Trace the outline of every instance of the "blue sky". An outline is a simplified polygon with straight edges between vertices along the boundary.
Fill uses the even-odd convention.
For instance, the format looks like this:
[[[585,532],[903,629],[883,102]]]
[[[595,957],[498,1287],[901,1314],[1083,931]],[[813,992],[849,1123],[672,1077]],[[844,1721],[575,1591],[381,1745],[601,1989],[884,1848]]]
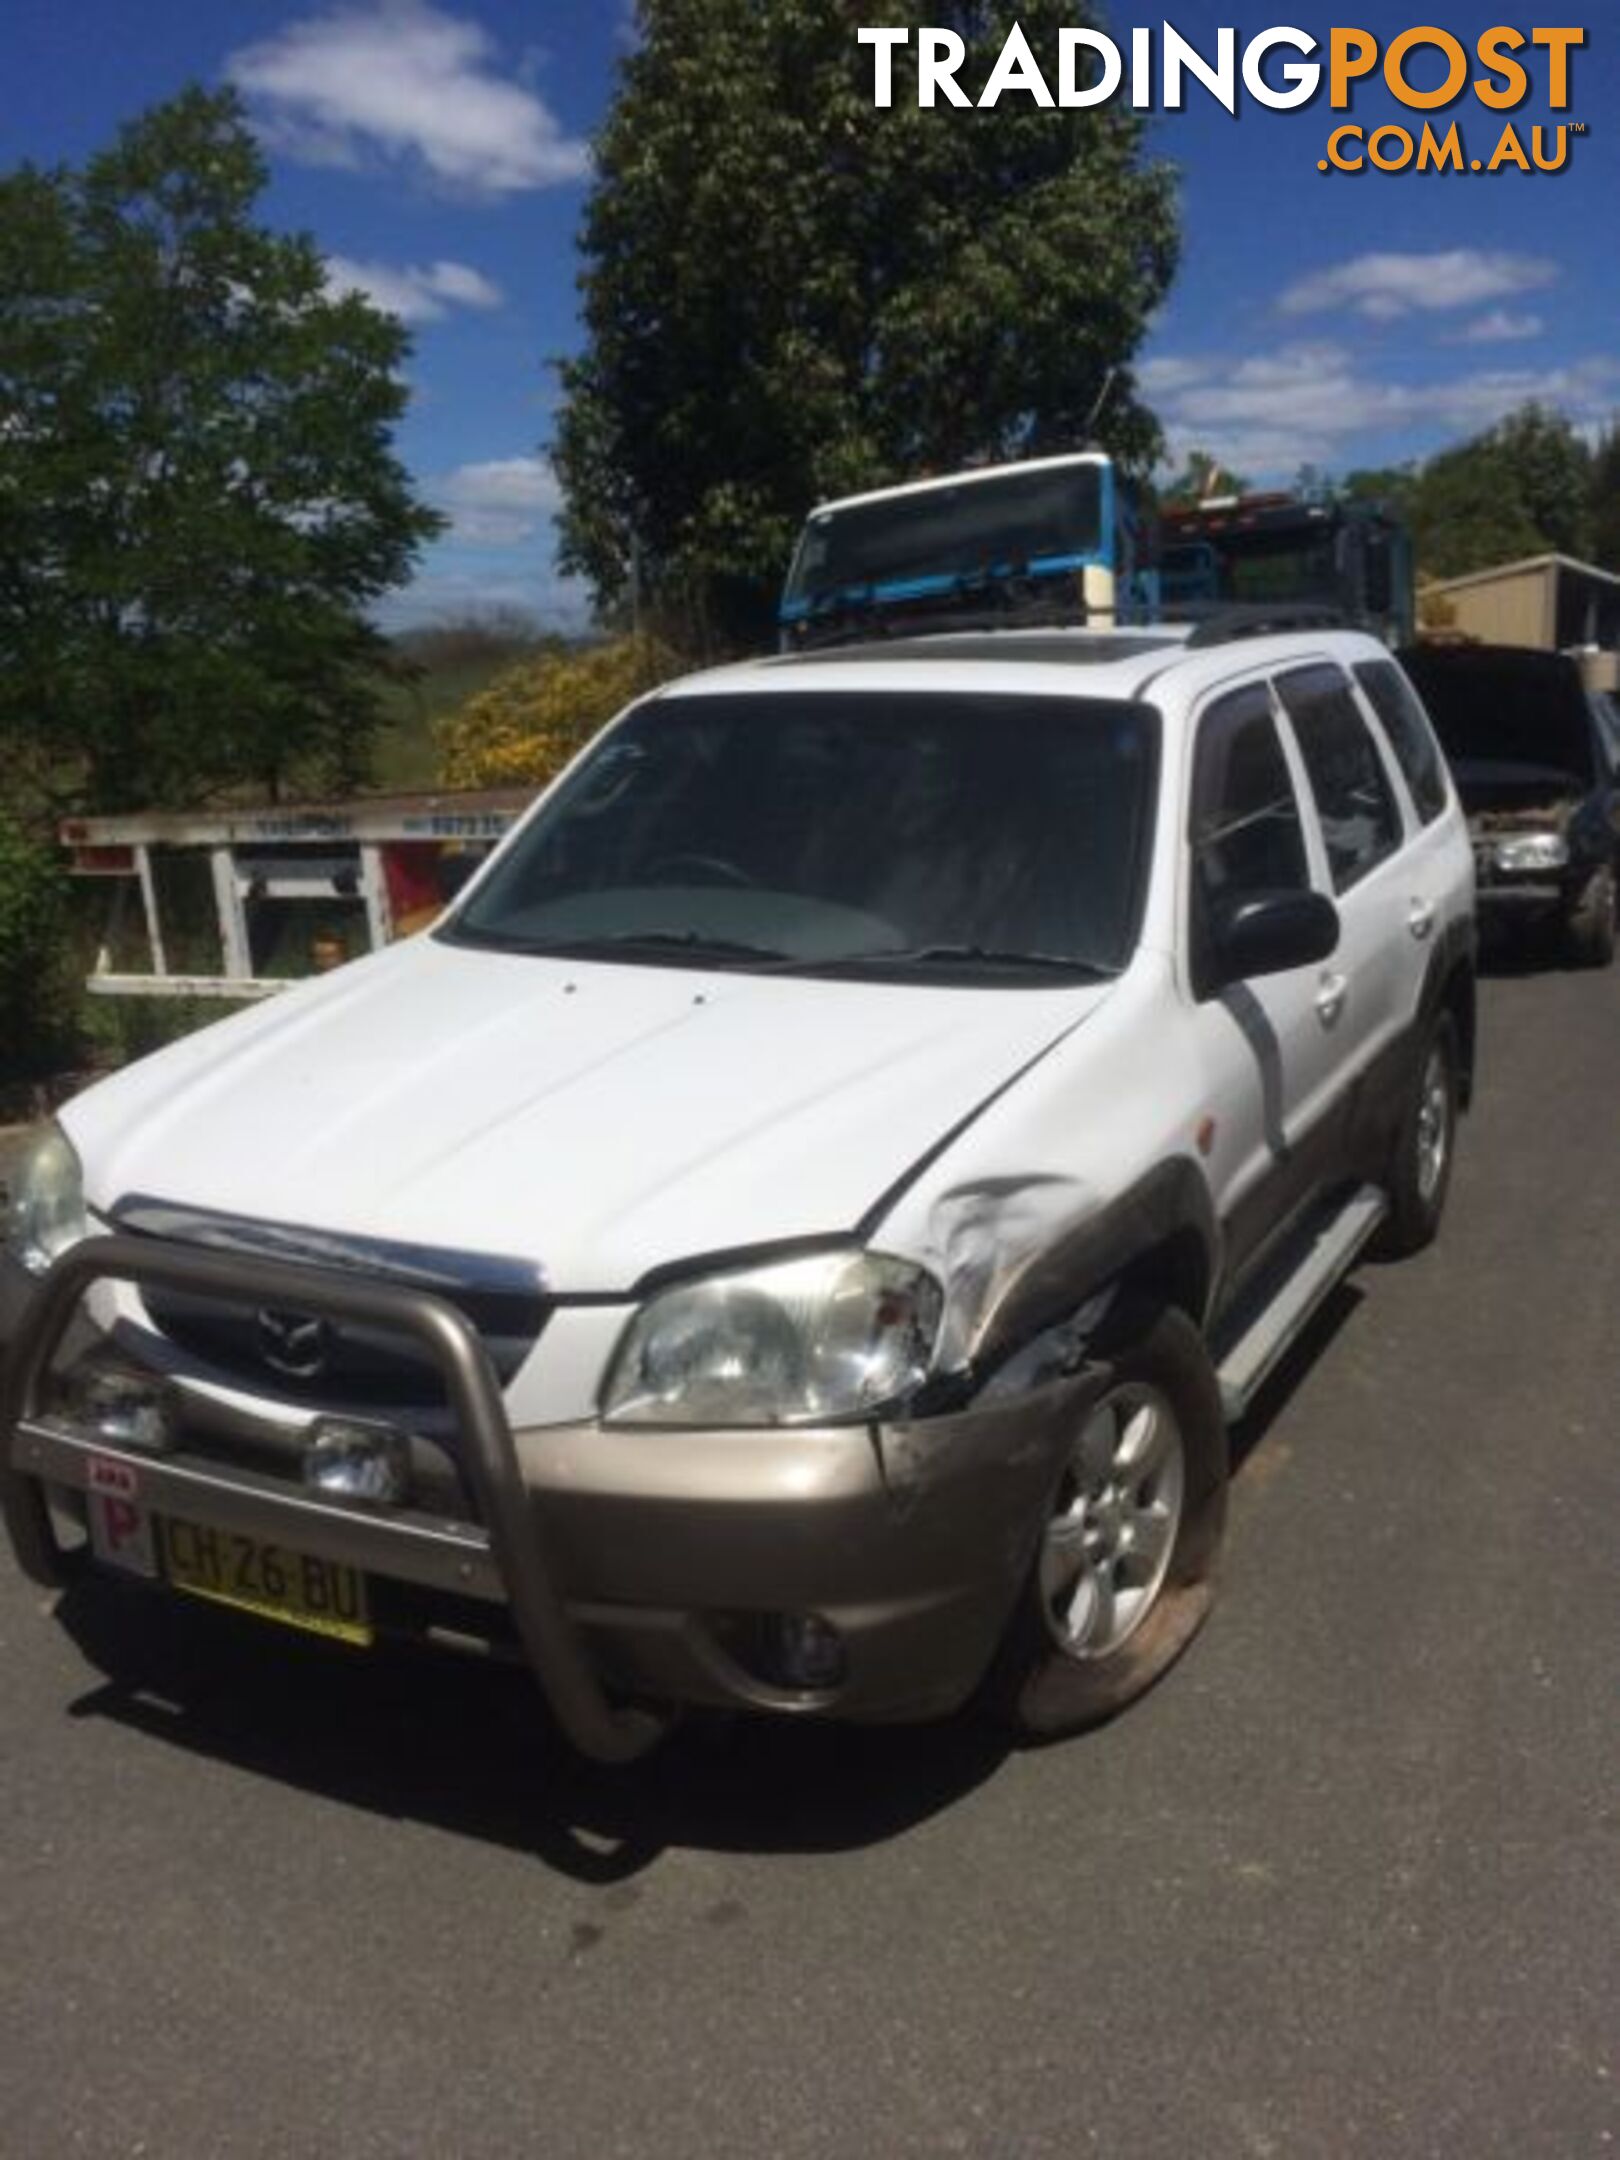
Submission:
[[[311,230],[344,278],[406,314],[416,339],[402,454],[455,523],[389,613],[396,624],[501,603],[554,619],[578,619],[582,598],[558,581],[552,561],[553,482],[543,456],[553,392],[545,360],[577,342],[573,239],[589,178],[589,139],[608,103],[630,11],[626,0],[237,0],[223,7],[165,0],[9,0],[0,29],[0,162],[76,160],[107,140],[119,122],[192,80],[236,79],[248,93],[272,162],[268,217]],[[1620,180],[1612,116],[1620,102],[1620,45],[1604,13],[1580,16],[1590,35],[1574,58],[1571,118],[1589,123],[1560,174],[1320,174],[1328,130],[1341,119],[1413,121],[1382,88],[1360,88],[1352,114],[1267,111],[1244,99],[1234,119],[1194,83],[1183,111],[1155,119],[1152,146],[1182,170],[1185,266],[1144,356],[1143,379],[1177,449],[1199,443],[1257,480],[1287,476],[1303,461],[1335,469],[1420,455],[1536,395],[1594,427],[1620,408],[1620,282],[1612,265]],[[1495,9],[1358,4],[1239,10],[1183,0],[1170,18],[1201,50],[1214,51],[1216,27],[1234,24],[1241,43],[1285,20],[1315,34],[1351,21],[1385,40],[1418,21],[1437,21],[1468,44],[1501,16]],[[1491,149],[1504,121],[1468,99],[1456,107],[1470,155]],[[1106,12],[1115,37],[1164,15],[1120,0]],[[1517,122],[1548,121],[1544,58]],[[1439,54],[1413,58],[1414,85],[1439,80]]]

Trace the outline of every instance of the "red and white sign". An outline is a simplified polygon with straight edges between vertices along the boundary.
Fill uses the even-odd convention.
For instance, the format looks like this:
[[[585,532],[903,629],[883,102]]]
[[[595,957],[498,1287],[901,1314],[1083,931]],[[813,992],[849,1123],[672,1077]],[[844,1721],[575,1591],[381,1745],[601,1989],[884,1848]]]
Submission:
[[[150,1579],[158,1573],[150,1515],[141,1503],[139,1473],[135,1467],[116,1458],[91,1457],[88,1467],[87,1517],[92,1549],[101,1562]]]

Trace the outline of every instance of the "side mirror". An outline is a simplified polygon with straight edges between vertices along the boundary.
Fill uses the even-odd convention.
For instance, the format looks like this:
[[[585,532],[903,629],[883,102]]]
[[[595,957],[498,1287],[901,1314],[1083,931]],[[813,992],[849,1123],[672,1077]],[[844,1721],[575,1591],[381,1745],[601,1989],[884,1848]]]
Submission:
[[[1278,890],[1255,892],[1216,906],[1212,939],[1216,988],[1253,978],[1279,974],[1329,958],[1338,946],[1341,925],[1334,903],[1315,891]]]

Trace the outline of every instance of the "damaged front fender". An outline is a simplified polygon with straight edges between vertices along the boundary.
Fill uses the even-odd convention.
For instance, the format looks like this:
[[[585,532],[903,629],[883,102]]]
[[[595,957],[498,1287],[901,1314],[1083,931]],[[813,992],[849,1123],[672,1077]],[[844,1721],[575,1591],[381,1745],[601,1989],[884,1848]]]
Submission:
[[[896,1521],[904,1524],[910,1564],[926,1576],[934,1564],[942,1574],[960,1565],[965,1525],[972,1524],[978,1578],[997,1585],[1007,1611],[1027,1572],[1052,1493],[1088,1413],[1107,1381],[1104,1369],[1089,1366],[1071,1376],[1017,1393],[985,1397],[954,1413],[883,1425],[877,1434],[881,1471]]]
[[[975,1397],[1000,1380],[1003,1394],[1037,1386],[1083,1359],[1087,1336],[1104,1318],[1107,1296],[1130,1275],[1151,1283],[1157,1273],[1166,1302],[1181,1304],[1202,1325],[1219,1272],[1221,1243],[1206,1180],[1189,1158],[1164,1161],[1127,1191],[1105,1201],[1097,1188],[1079,1179],[1044,1174],[978,1180],[942,1192],[930,1211],[919,1256],[942,1284],[945,1305],[936,1363],[941,1374],[969,1376]]]

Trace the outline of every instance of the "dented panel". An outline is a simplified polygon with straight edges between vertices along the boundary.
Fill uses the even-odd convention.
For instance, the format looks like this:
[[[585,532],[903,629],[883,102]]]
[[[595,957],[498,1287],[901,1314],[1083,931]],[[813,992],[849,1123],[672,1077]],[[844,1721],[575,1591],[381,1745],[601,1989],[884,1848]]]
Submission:
[[[1255,1054],[1238,1032],[1165,997],[1167,962],[1145,952],[1078,1036],[1056,1047],[1020,1085],[1016,1101],[996,1104],[898,1200],[871,1240],[876,1247],[915,1259],[939,1278],[947,1296],[939,1362],[942,1371],[986,1377],[1038,1336],[1069,1318],[1136,1258],[1175,1236],[1194,1240],[1205,1291],[1219,1279],[1221,1244],[1208,1173],[1198,1158],[1199,1132],[1212,1102],[1224,1110],[1244,1092],[1232,1085],[1231,1070]],[[1264,1144],[1258,1126],[1249,1136],[1229,1117],[1207,1120],[1230,1159],[1235,1145],[1247,1155]],[[1142,1054],[1148,1025],[1158,1054],[1149,1062]],[[1146,1163],[1148,1172],[1125,1183],[1130,1165]]]

